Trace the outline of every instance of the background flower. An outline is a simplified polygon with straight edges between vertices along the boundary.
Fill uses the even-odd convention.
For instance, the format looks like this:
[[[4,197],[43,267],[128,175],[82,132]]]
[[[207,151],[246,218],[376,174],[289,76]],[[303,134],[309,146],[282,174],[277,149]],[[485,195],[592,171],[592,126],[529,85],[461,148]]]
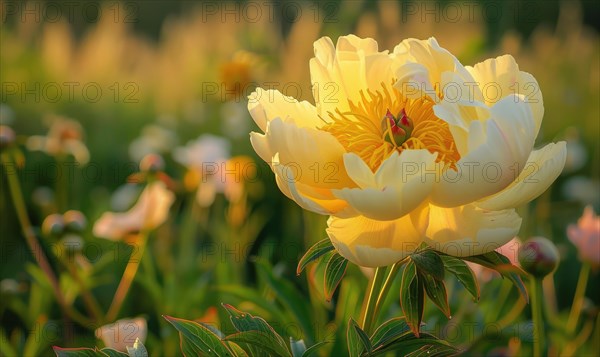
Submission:
[[[586,206],[582,216],[578,221],[577,225],[569,225],[567,229],[567,234],[569,239],[577,248],[581,260],[592,264],[596,268],[600,267],[600,217],[594,213],[594,210],[592,206]]]

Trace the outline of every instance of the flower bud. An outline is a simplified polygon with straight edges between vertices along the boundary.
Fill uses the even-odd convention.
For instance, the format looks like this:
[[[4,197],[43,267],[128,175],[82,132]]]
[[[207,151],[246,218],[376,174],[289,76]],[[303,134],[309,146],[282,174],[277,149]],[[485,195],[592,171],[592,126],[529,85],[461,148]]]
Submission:
[[[13,129],[9,127],[4,125],[0,125],[0,149],[4,149],[9,147],[13,145],[16,137]]]
[[[75,233],[81,233],[86,228],[87,224],[87,220],[85,216],[80,211],[74,210],[69,210],[63,214],[63,217],[66,230]]]
[[[142,158],[139,165],[140,171],[144,172],[153,173],[158,172],[164,170],[165,164],[163,159],[160,155],[154,154],[148,154]]]
[[[560,259],[558,251],[555,245],[549,240],[543,237],[533,237],[524,243],[519,250],[518,257],[521,267],[527,272],[537,278],[542,278],[554,271],[558,265]]]
[[[51,214],[44,219],[42,226],[42,232],[47,236],[52,236],[56,237],[60,236],[64,233],[65,229],[65,223],[62,215],[58,214]]]

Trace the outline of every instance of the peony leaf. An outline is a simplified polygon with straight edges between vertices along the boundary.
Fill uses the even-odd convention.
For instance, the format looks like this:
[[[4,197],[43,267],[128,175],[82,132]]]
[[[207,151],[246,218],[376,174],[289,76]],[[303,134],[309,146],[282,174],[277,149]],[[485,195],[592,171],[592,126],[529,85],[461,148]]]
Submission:
[[[313,355],[318,349],[329,343],[328,341],[322,341],[313,345],[306,350],[302,355],[302,357],[309,357]]]
[[[457,356],[457,350],[453,347],[448,345],[438,344],[436,345],[425,345],[417,350],[410,353],[405,356],[408,357],[430,357],[434,356],[436,357]]]
[[[55,353],[58,357],[104,357],[109,356],[101,351],[97,349],[85,348],[63,348],[55,346],[54,345],[53,349]]]
[[[188,352],[190,348],[189,344],[193,345],[193,349],[202,351],[202,353],[207,354],[223,356],[232,356],[233,354],[221,339],[206,327],[196,322],[167,316],[163,316],[166,320],[174,326],[180,333],[181,340],[186,342]],[[182,348],[184,345],[182,342]]]
[[[365,351],[369,354],[372,348],[371,343],[366,333],[361,329],[353,318],[348,321],[347,334],[348,352],[351,357],[357,356],[361,356]]]
[[[129,355],[125,353],[119,351],[106,347],[99,350],[108,356],[111,357],[128,357]]]
[[[230,319],[234,327],[238,332],[253,331],[257,331],[265,335],[270,344],[277,345],[281,350],[285,350],[289,353],[287,345],[285,341],[265,320],[260,317],[256,317],[248,313],[243,312],[236,309],[232,306],[227,304],[223,304],[224,307],[230,315]]]
[[[438,280],[444,280],[444,266],[443,262],[438,253],[430,249],[427,249],[411,254],[410,257],[420,271],[424,272]]]
[[[423,278],[425,291],[430,300],[449,318],[451,317],[447,294],[445,284],[443,281],[438,280],[434,279],[431,275],[420,274],[420,278]]]
[[[510,260],[505,256],[495,251],[492,251],[485,254],[461,258],[491,269],[495,270],[503,276],[511,280],[525,300],[525,301],[529,302],[527,290],[520,276],[526,274],[519,268],[511,264]]]
[[[374,350],[381,348],[392,342],[397,338],[410,331],[410,328],[405,321],[404,317],[396,317],[398,318],[393,318],[385,322],[377,328],[371,337],[372,346]]]
[[[315,244],[310,248],[308,250],[300,260],[298,264],[296,272],[298,276],[303,271],[307,264],[315,260],[320,257],[324,254],[334,249],[334,248],[329,238],[327,238],[322,240]]]
[[[328,302],[331,301],[333,295],[340,282],[344,276],[346,272],[348,261],[340,255],[336,253],[332,255],[327,264],[325,271],[325,275],[324,282],[325,280],[324,290],[326,299]]]
[[[370,356],[375,356],[385,354],[390,352],[394,352],[394,355],[403,356],[421,356],[421,351],[425,351],[425,355],[430,356],[446,356],[458,354],[460,351],[450,345],[445,341],[441,340],[434,336],[426,333],[421,333],[419,338],[411,333],[407,333],[384,347],[372,352]],[[427,355],[426,352],[428,348],[435,350],[435,347],[439,347],[438,353]]]
[[[291,353],[286,346],[282,346],[275,342],[270,334],[256,330],[249,330],[232,334],[226,337],[224,341],[231,341],[256,347],[256,349],[245,350],[251,355],[263,355],[266,353],[276,356],[285,356],[292,357]],[[255,354],[257,349],[259,354]]]
[[[441,255],[441,258],[444,264],[446,270],[454,275],[458,280],[467,290],[474,298],[478,302],[480,297],[480,292],[478,283],[476,277],[474,273],[471,269],[465,262],[458,258],[452,256],[446,255]]]
[[[424,301],[423,282],[419,278],[416,267],[413,261],[407,262],[407,264],[403,272],[400,290],[400,297],[401,307],[406,318],[406,321],[413,333],[418,337],[419,335],[420,324],[422,320],[424,305]]]

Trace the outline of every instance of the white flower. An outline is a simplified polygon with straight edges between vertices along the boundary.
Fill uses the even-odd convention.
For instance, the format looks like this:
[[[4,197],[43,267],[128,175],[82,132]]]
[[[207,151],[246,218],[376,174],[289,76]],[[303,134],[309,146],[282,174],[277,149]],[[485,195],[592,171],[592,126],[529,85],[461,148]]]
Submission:
[[[167,189],[164,183],[159,180],[148,185],[141,194],[137,202],[129,211],[122,213],[105,212],[95,223],[93,228],[93,232],[95,236],[112,240],[118,240],[123,238],[130,234],[139,232],[145,229],[154,229],[160,225],[167,219],[170,207],[174,201],[175,197],[173,193]]]

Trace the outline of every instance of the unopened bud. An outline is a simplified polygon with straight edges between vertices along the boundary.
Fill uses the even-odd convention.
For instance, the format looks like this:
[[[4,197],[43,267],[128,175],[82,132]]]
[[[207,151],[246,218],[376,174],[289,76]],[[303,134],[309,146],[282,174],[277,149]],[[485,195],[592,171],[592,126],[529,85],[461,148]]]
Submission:
[[[51,214],[46,217],[43,222],[42,227],[42,232],[47,236],[59,237],[64,233],[65,229],[65,223],[62,215],[58,214]]]
[[[534,237],[523,243],[519,250],[518,259],[521,266],[526,272],[537,278],[542,278],[555,270],[560,260],[559,253],[556,247],[549,239],[542,237]]]
[[[75,233],[81,233],[86,228],[87,224],[87,220],[83,213],[79,211],[75,210],[69,210],[63,214],[63,217],[66,230]]]

